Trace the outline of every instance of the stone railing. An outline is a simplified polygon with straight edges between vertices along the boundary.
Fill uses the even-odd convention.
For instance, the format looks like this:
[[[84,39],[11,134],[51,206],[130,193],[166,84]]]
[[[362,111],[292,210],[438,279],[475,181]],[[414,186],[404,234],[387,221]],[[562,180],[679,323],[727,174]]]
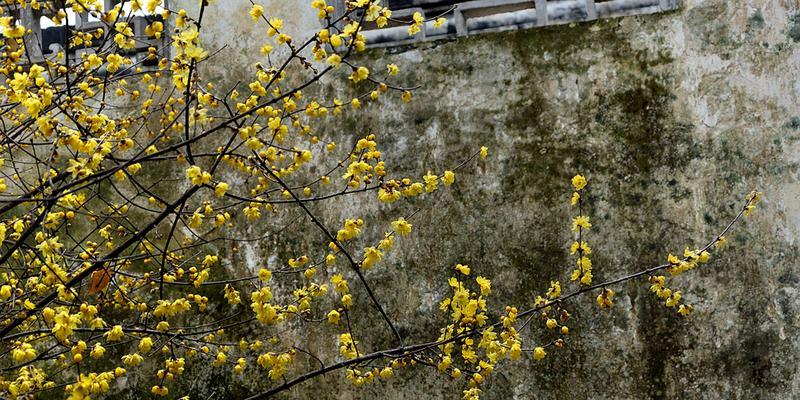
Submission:
[[[91,21],[88,13],[79,13],[71,16],[65,25],[42,28],[41,21],[43,17],[51,18],[53,16],[43,9],[34,10],[29,7],[24,9],[19,9],[18,19],[22,25],[31,30],[31,34],[25,36],[27,55],[32,63],[38,63],[43,62],[45,57],[50,57],[65,49],[70,35],[69,31],[93,32],[102,27],[105,35],[114,35],[113,26],[98,20]],[[155,20],[162,20],[161,15],[155,15],[133,16],[120,21],[128,22],[133,30],[136,47],[127,53],[131,54],[146,53],[151,46],[161,50],[163,47],[163,39],[157,39],[148,37],[145,32],[145,28]],[[82,46],[70,49],[68,56],[72,60],[80,60],[83,53],[92,52],[96,50],[93,46]],[[106,7],[111,7],[111,0],[106,0]],[[113,43],[110,39],[108,42]]]
[[[477,0],[457,2],[445,2],[446,6],[437,6],[442,1],[416,0],[410,2],[411,6],[393,11],[393,18],[409,21],[414,12],[419,12],[428,19],[441,15],[446,19],[445,25],[437,29],[433,28],[433,21],[425,22],[423,31],[411,38],[405,25],[382,28],[374,27],[364,32],[369,44],[380,46],[393,46],[422,41],[436,40],[487,32],[520,29],[642,14],[649,14],[678,9],[681,0],[561,0]]]

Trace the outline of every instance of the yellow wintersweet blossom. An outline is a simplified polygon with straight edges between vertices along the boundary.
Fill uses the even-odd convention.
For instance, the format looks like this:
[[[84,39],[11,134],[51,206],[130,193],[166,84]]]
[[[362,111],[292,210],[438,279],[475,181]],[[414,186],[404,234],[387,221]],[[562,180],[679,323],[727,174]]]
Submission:
[[[163,23],[160,21],[154,21],[145,28],[145,34],[149,37],[153,37],[160,40],[164,27]]]
[[[207,184],[211,182],[211,176],[209,172],[204,171],[198,166],[190,166],[186,171],[186,177],[191,181],[193,185],[201,186]]]
[[[52,331],[57,339],[61,342],[65,342],[72,334],[78,323],[81,319],[79,314],[71,314],[67,311],[62,311],[54,316],[54,324]]]
[[[550,281],[550,286],[547,292],[547,296],[552,300],[558,298],[561,294],[561,286],[560,282],[556,281]]]
[[[90,357],[94,359],[99,359],[103,357],[106,351],[106,350],[100,343],[96,343],[94,347],[92,349],[90,353]]]
[[[340,55],[334,53],[329,56],[326,61],[327,63],[335,68],[337,68],[341,65],[342,59]]]
[[[213,365],[215,367],[219,367],[224,364],[227,360],[227,355],[223,352],[218,352],[214,360]]]
[[[229,189],[229,185],[227,183],[223,182],[219,182],[215,187],[215,195],[218,197],[222,197],[226,194]]]
[[[485,277],[479,276],[476,279],[476,283],[480,286],[481,295],[486,296],[490,294],[491,294],[491,281]]]
[[[578,216],[573,219],[573,223],[572,224],[573,228],[572,228],[576,233],[580,228],[584,229],[588,229],[591,228],[591,224],[588,216]]]
[[[112,329],[105,333],[104,335],[108,341],[117,341],[121,340],[124,335],[124,333],[121,325],[115,325]]]
[[[587,185],[587,181],[585,177],[581,175],[575,175],[572,179],[572,184],[576,191],[580,191],[581,190]]]
[[[144,360],[144,358],[140,355],[137,353],[133,353],[135,354],[129,354],[122,357],[123,364],[129,367],[135,367],[140,365]]]
[[[426,175],[422,177],[425,183],[425,188],[426,192],[430,193],[436,190],[437,189],[439,177],[438,176],[433,174],[429,171],[428,171]]]
[[[250,10],[249,13],[251,17],[254,21],[256,21],[261,18],[264,14],[264,10],[263,6],[256,4],[254,4]]]
[[[11,352],[13,360],[18,363],[22,363],[34,360],[36,358],[37,354],[36,350],[28,343],[16,342],[16,346]]]
[[[424,18],[420,12],[415,12],[412,17],[413,23],[409,26],[408,31],[409,35],[413,36],[420,32],[421,32],[421,28],[424,22]]]
[[[443,183],[448,186],[453,184],[455,180],[455,175],[453,171],[448,170],[444,172],[442,179]]]
[[[367,79],[368,79],[370,73],[369,69],[363,66],[359,66],[361,67],[356,68],[352,74],[351,74],[349,79],[354,83],[358,83]]]
[[[546,354],[547,354],[544,349],[543,347],[536,347],[533,352],[533,356],[535,360],[539,361],[545,358]]]
[[[353,239],[361,234],[361,230],[360,228],[363,224],[363,220],[359,219],[356,220],[352,219],[347,219],[344,224],[344,228],[339,230],[337,234],[336,240],[341,242]]]
[[[331,310],[327,315],[327,321],[331,324],[336,324],[339,322],[340,316],[339,312],[335,310]]]
[[[273,273],[269,270],[265,268],[261,268],[258,273],[258,277],[260,281],[264,283],[268,282],[271,278]]]
[[[143,337],[139,342],[138,347],[139,351],[143,353],[148,353],[151,349],[153,345],[153,343],[152,338],[148,337]]]
[[[369,269],[373,267],[376,263],[380,261],[384,254],[379,250],[373,247],[367,247],[364,251],[364,257],[361,264],[362,268]]]
[[[247,362],[245,358],[241,358],[237,359],[236,364],[234,367],[234,373],[238,374],[242,374],[247,366]]]
[[[392,222],[392,226],[395,231],[403,236],[405,236],[411,232],[413,224],[408,223],[402,216],[396,220]]]
[[[573,192],[571,199],[571,205],[573,205],[573,206],[578,204],[581,198],[580,193],[576,192]]]
[[[688,315],[693,311],[693,307],[691,305],[687,304],[681,304],[678,309],[678,313],[683,316],[687,316]]]
[[[357,341],[355,341],[349,333],[344,333],[339,336],[340,353],[347,358],[350,359],[357,357],[358,354],[357,349]]]
[[[762,200],[763,192],[753,191],[748,194],[747,198],[748,202],[744,209],[744,215],[749,216],[755,209],[758,203]]]
[[[602,293],[596,297],[596,301],[598,305],[602,308],[610,308],[613,304],[613,298],[615,295],[614,291],[608,289],[604,289]]]

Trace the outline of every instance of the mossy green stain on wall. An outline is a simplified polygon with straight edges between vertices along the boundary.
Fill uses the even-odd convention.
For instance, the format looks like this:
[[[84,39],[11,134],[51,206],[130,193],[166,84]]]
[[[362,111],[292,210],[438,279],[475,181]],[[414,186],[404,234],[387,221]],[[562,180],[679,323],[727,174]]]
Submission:
[[[792,16],[791,15],[790,20],[789,28],[787,32],[787,36],[795,42],[800,42],[800,14],[796,14]]]

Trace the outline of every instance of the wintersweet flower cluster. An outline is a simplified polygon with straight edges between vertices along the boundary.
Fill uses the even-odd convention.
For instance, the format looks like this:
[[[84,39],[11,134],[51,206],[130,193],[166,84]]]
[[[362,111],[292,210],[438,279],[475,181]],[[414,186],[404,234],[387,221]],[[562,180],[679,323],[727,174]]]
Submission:
[[[190,10],[171,8],[161,0],[133,0],[105,9],[101,0],[57,1],[5,1],[0,8],[0,28],[6,44],[0,58],[3,137],[0,141],[0,291],[0,398],[116,398],[123,388],[154,398],[194,398],[197,394],[185,371],[211,367],[215,376],[234,379],[263,399],[327,373],[338,373],[342,380],[358,386],[410,378],[405,369],[426,368],[463,385],[463,398],[477,399],[499,369],[520,361],[545,366],[566,344],[574,320],[569,302],[588,292],[607,310],[619,296],[608,286],[646,276],[655,300],[687,316],[693,309],[672,278],[710,264],[710,253],[723,247],[731,224],[706,247],[688,246],[680,256],[667,256],[668,264],[601,283],[594,276],[587,235],[592,225],[585,208],[589,186],[583,174],[572,178],[573,231],[576,237],[569,250],[577,265],[541,284],[541,293],[526,293],[531,304],[503,305],[494,299],[509,287],[478,260],[458,261],[431,272],[454,275],[429,292],[442,294],[437,341],[413,337],[401,325],[404,312],[384,297],[395,288],[384,277],[399,276],[417,283],[404,267],[410,241],[436,240],[419,235],[428,222],[419,214],[444,192],[476,178],[475,164],[497,170],[486,146],[461,155],[457,165],[396,165],[410,156],[393,152],[388,132],[372,132],[359,125],[337,133],[330,129],[379,114],[382,108],[417,101],[401,63],[375,64],[354,56],[368,48],[364,28],[406,25],[410,36],[448,25],[446,14],[393,17],[386,0],[302,0],[295,5],[318,16],[321,29],[299,38],[275,11],[254,1],[247,11],[259,52],[238,83],[223,88],[203,65],[225,50],[212,45],[203,28],[224,3],[204,0]],[[31,51],[40,43],[19,16],[32,10],[66,29],[64,49],[54,52]],[[735,221],[753,211],[763,195],[753,191]],[[68,20],[76,13],[100,22],[81,27]],[[143,30],[133,20],[140,13],[149,13]],[[579,283],[572,292],[560,282],[567,278]],[[317,84],[322,81],[339,85],[334,93]]]
[[[572,195],[571,204],[578,208],[578,215],[572,220],[572,229],[576,232],[577,236],[576,241],[571,245],[570,254],[578,256],[576,262],[577,266],[570,278],[573,281],[579,281],[581,285],[590,286],[593,278],[592,269],[592,263],[589,255],[593,252],[585,240],[588,231],[592,226],[589,217],[583,214],[584,192],[587,185],[587,181],[585,177],[581,175],[575,175],[572,179],[572,185],[575,190]]]

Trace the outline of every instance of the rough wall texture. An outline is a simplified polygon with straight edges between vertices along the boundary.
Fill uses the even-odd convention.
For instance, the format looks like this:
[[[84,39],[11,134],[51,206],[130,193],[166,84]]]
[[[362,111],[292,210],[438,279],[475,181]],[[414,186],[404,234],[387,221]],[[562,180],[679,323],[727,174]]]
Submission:
[[[795,238],[800,234],[800,187],[797,168],[800,152],[800,4],[790,0],[686,0],[679,12],[496,34],[369,52],[360,61],[380,70],[388,61],[400,65],[402,82],[422,85],[411,105],[402,107],[397,99],[383,102],[378,116],[353,118],[329,127],[347,138],[372,131],[379,133],[388,156],[408,174],[452,167],[477,146],[488,145],[496,162],[469,168],[458,176],[459,184],[434,201],[405,204],[398,209],[360,208],[361,216],[388,217],[419,208],[414,239],[404,240],[383,267],[368,274],[406,335],[420,341],[434,338],[443,319],[435,304],[445,295],[449,266],[459,262],[471,264],[477,273],[494,279],[496,309],[507,303],[525,306],[555,278],[566,280],[573,261],[568,257],[568,178],[578,170],[591,178],[590,214],[596,222],[589,238],[595,250],[596,277],[605,279],[663,262],[667,253],[706,242],[734,213],[745,193],[757,187],[767,194],[761,211],[732,236],[732,245],[708,266],[675,280],[697,311],[690,319],[680,319],[654,298],[642,280],[619,288],[619,304],[609,313],[597,313],[588,297],[575,305],[578,322],[567,348],[537,365],[523,363],[500,370],[489,385],[485,398],[556,399],[618,398],[623,399],[707,398],[714,399],[783,399],[800,397],[800,256]],[[208,47],[228,45],[206,72],[219,85],[235,84],[255,60],[262,32],[253,28],[246,13],[248,1],[224,1],[206,22]],[[457,398],[461,387],[422,369],[404,371],[397,380],[356,390],[336,374],[297,387],[285,398]],[[243,250],[228,260],[234,269],[288,250],[290,239],[279,238]],[[276,1],[267,6],[268,13],[297,21],[300,33],[318,28],[313,15],[298,15],[293,1]],[[260,382],[212,383],[207,391],[235,395],[256,390]],[[363,206],[356,201],[343,211],[319,210],[331,226]],[[335,330],[305,340],[335,342]],[[379,322],[354,321],[362,329],[383,329]],[[345,97],[349,90],[329,83],[324,88]],[[389,336],[378,335],[372,346],[390,346]],[[320,244],[323,238],[305,238]]]

